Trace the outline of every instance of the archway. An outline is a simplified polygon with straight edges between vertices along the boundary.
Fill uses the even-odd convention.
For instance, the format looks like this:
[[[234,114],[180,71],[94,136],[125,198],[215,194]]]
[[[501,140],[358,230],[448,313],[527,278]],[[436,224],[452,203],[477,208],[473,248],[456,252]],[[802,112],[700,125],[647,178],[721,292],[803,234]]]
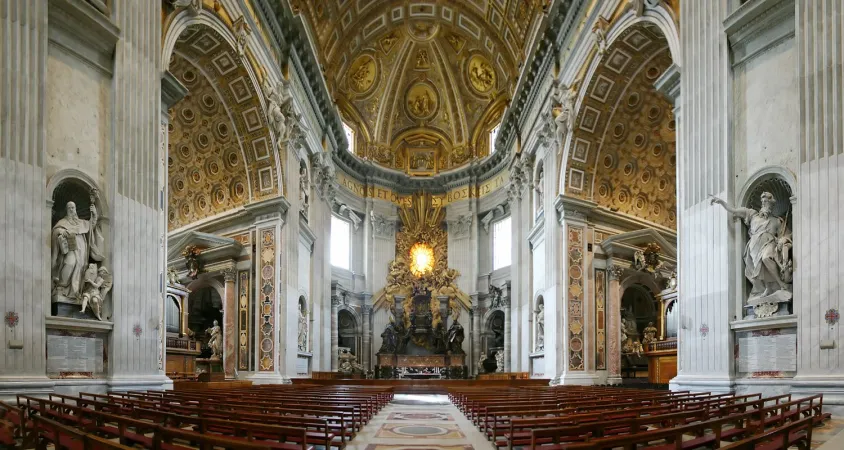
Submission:
[[[338,311],[338,347],[342,347],[349,348],[354,355],[358,356],[359,343],[359,337],[357,320],[355,318],[349,311],[343,310]]]
[[[627,381],[646,382],[648,371],[648,360],[644,355],[643,340],[646,340],[646,334],[657,322],[658,307],[654,294],[648,287],[638,283],[628,286],[624,291],[621,298],[622,345],[621,352],[622,379]]]
[[[195,333],[197,340],[203,343],[202,349],[201,358],[207,358],[211,356],[211,350],[207,346],[208,338],[207,333],[208,329],[212,327],[215,320],[221,328],[224,326],[223,315],[223,302],[220,293],[213,286],[207,286],[192,291],[189,296],[188,303],[190,309],[188,315],[188,328]]]

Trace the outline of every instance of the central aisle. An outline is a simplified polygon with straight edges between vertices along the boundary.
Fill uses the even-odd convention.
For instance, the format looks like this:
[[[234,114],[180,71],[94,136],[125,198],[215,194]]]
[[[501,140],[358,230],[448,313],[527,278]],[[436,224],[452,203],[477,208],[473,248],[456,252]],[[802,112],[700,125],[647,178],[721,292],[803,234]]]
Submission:
[[[396,394],[393,401],[371,420],[349,445],[347,450],[397,450],[401,449],[416,450],[426,449],[441,450],[493,450],[493,446],[475,426],[453,405],[449,401],[446,395],[414,395]]]

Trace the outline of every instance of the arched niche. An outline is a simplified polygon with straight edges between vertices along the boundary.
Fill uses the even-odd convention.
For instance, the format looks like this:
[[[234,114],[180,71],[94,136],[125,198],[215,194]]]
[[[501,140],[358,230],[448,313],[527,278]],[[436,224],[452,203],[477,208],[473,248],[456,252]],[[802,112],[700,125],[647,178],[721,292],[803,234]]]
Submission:
[[[793,256],[797,254],[793,246],[793,209],[797,199],[796,191],[797,187],[796,177],[789,169],[779,166],[768,166],[760,169],[751,175],[740,191],[734,206],[738,208],[749,208],[759,212],[762,205],[761,199],[763,193],[770,193],[775,199],[770,215],[783,219],[786,227],[783,236],[775,236],[777,257],[782,256],[782,260],[791,262],[793,271],[786,272],[783,279],[790,287],[797,268],[794,264]],[[750,238],[748,224],[741,220],[735,220],[737,241],[733,250],[737,269],[735,292],[738,298],[742,299],[742,312],[736,315],[743,318],[757,318],[757,310],[747,302],[754,287],[746,275],[745,250]],[[792,301],[781,303],[775,315],[793,314]]]
[[[338,338],[338,347],[342,347],[349,348],[352,354],[359,356],[358,352],[360,348],[360,338],[361,334],[359,328],[359,321],[352,312],[347,309],[340,309],[337,314]]]
[[[309,307],[307,299],[304,295],[300,295],[297,304],[297,311],[298,319],[297,328],[298,334],[297,347],[299,352],[308,352],[309,348],[310,335],[310,331],[309,327],[310,319]]]
[[[539,352],[544,351],[544,334],[545,314],[544,310],[545,308],[543,295],[539,295],[534,302],[534,315],[533,326],[534,330],[533,333],[534,337],[533,352]]]
[[[49,237],[50,259],[51,314],[55,316],[106,321],[111,321],[111,291],[114,281],[110,259],[111,248],[107,225],[108,206],[96,183],[85,173],[75,169],[65,169],[53,175],[47,185],[50,198],[47,203],[51,210],[51,217]]]

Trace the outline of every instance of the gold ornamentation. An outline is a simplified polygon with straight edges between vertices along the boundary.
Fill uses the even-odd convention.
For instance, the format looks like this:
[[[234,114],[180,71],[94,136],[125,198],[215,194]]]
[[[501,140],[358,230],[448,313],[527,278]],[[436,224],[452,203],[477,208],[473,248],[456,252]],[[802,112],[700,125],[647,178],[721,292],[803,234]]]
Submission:
[[[494,87],[496,80],[496,75],[494,70],[485,57],[478,54],[476,54],[469,59],[468,70],[468,78],[473,88],[479,93],[487,93]]]
[[[373,57],[369,55],[362,55],[353,62],[348,72],[349,74],[348,78],[351,89],[360,94],[367,93],[374,84],[377,74],[377,68],[376,63]]]
[[[446,39],[452,47],[456,53],[460,53],[463,48],[465,44],[465,39],[458,35],[453,33],[448,35]]]
[[[389,54],[399,37],[397,31],[392,31],[380,40],[381,49],[385,54]]]
[[[410,117],[417,120],[426,120],[432,118],[437,111],[439,99],[437,94],[429,84],[422,82],[418,82],[408,90],[406,98],[407,110]]]
[[[429,58],[427,49],[420,49],[417,53],[416,69],[429,69],[431,66]]]
[[[426,22],[413,22],[408,25],[408,33],[414,40],[421,41],[428,41],[434,38],[439,30],[439,25]]]

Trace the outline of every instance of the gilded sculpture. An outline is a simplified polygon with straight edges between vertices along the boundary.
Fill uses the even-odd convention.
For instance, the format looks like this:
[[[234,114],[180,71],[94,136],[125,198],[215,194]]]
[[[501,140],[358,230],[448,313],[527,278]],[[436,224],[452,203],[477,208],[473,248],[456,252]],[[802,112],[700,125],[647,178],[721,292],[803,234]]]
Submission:
[[[496,79],[496,75],[494,70],[487,60],[482,55],[474,55],[470,60],[468,66],[468,78],[473,88],[479,93],[487,93],[494,87]]]
[[[349,84],[354,91],[360,94],[367,92],[373,85],[375,81],[377,67],[374,59],[368,55],[363,55],[356,59],[349,70]]]

